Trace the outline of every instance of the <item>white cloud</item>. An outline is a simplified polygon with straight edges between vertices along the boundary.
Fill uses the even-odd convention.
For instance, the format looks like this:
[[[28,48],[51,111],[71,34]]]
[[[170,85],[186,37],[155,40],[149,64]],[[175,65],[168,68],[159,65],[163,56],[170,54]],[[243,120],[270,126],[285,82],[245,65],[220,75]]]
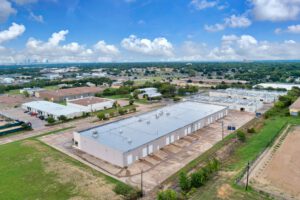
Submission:
[[[29,4],[34,3],[35,3],[39,0],[13,0],[16,4],[21,5]]]
[[[251,20],[247,18],[247,17],[243,15],[239,16],[235,15],[231,15],[231,16],[224,19],[224,23],[220,24],[218,23],[214,25],[205,25],[204,28],[206,31],[213,32],[221,31],[225,29],[226,27],[235,28],[244,28],[249,26],[252,24]]]
[[[16,14],[17,11],[12,7],[11,2],[10,2],[7,0],[0,0],[0,22],[3,22],[7,20],[10,15],[15,14]]]
[[[106,44],[106,42],[102,40],[100,41],[94,45],[94,49],[104,54],[109,55],[118,55],[120,53],[118,48],[113,45],[110,45]]]
[[[256,18],[256,19],[260,20],[277,21],[295,20],[299,16],[300,10],[300,0],[251,0],[251,1],[253,5],[253,12]]]
[[[173,46],[166,38],[162,37],[156,38],[151,41],[151,40],[144,38],[141,39],[134,35],[130,35],[128,38],[124,38],[121,43],[122,47],[130,51],[143,54],[145,55],[160,56],[172,56],[173,54]]]
[[[218,1],[214,1],[200,0],[193,0],[190,2],[190,6],[191,4],[195,9],[199,10],[203,10],[205,9],[214,7],[218,5]]]
[[[300,34],[300,24],[296,24],[298,25],[291,25],[284,29],[280,28],[276,28],[274,32],[277,34],[286,33]]]
[[[292,33],[300,34],[300,24],[296,25],[294,25],[288,26],[287,31],[287,32]]]
[[[31,19],[35,21],[40,23],[44,23],[44,19],[42,15],[36,15],[32,12],[31,11],[29,16],[30,18]]]
[[[0,44],[7,41],[12,40],[20,36],[24,33],[25,29],[25,26],[24,25],[20,25],[15,23],[11,23],[13,24],[6,30],[0,32]]]

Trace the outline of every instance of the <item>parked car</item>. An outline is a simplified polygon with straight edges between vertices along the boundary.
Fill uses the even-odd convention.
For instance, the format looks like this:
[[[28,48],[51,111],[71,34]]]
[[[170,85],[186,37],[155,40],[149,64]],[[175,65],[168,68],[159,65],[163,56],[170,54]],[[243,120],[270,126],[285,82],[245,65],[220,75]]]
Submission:
[[[38,116],[39,119],[44,120],[46,118],[43,116]]]

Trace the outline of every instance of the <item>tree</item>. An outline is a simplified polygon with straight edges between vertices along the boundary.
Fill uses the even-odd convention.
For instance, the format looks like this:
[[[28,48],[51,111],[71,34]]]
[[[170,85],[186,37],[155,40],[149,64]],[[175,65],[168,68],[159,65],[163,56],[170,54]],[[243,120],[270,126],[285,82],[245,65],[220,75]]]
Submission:
[[[67,117],[64,115],[62,115],[58,117],[59,120],[63,122],[67,121]]]
[[[186,172],[181,172],[179,175],[179,184],[182,191],[187,192],[191,189],[191,182],[189,177],[188,177]]]
[[[169,189],[168,190],[162,191],[159,192],[157,198],[157,200],[177,200],[177,195],[176,191]]]
[[[236,134],[237,134],[237,137],[239,141],[244,142],[246,141],[246,136],[244,132],[240,130],[238,130]]]
[[[47,120],[48,123],[51,124],[55,123],[55,119],[52,117],[48,117]]]
[[[28,92],[29,91],[25,91],[23,92],[24,96],[28,98],[30,96]]]

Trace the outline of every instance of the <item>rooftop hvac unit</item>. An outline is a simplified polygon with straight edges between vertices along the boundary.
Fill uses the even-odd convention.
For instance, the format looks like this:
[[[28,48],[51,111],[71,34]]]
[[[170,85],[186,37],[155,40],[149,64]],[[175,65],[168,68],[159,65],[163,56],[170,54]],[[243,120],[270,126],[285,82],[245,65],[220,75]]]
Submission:
[[[142,118],[139,118],[138,121],[141,122],[142,122]]]
[[[128,145],[129,144],[133,143],[132,142],[132,139],[131,138],[127,138]]]
[[[119,131],[120,136],[122,133],[123,135],[123,130],[121,128]]]
[[[167,112],[166,115],[169,116],[170,114],[170,112]]]
[[[150,120],[149,121],[148,119],[147,124],[150,124]]]
[[[98,137],[98,131],[93,131],[92,134],[93,137],[96,138]]]

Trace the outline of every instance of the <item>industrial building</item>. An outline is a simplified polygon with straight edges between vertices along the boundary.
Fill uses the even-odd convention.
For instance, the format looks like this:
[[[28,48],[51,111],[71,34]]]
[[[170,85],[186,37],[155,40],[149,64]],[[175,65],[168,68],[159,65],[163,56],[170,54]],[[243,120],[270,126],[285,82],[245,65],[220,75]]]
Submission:
[[[150,99],[154,98],[158,98],[162,96],[162,94],[158,92],[157,88],[143,88],[138,90],[142,93],[139,96],[139,98],[144,98],[145,96]]]
[[[282,83],[261,83],[256,85],[253,87],[258,88],[263,88],[268,89],[266,88],[281,89],[290,90],[294,87],[296,87],[300,88],[300,84],[283,83]]]
[[[103,91],[104,89],[105,88],[95,87],[75,87],[77,88],[58,89],[60,90],[46,91],[36,92],[36,97],[44,99],[51,101],[59,102],[61,101],[65,101],[69,100],[82,98],[86,97],[95,96],[95,94]]]
[[[110,99],[95,97],[88,97],[84,98],[67,101],[67,105],[70,106],[78,108],[84,111],[85,112],[93,112],[105,109],[112,108],[115,101]]]
[[[20,89],[20,93],[23,94],[26,92],[27,92],[29,96],[35,96],[35,93],[38,92],[45,91],[45,89],[37,87],[33,87],[35,88],[26,88]]]
[[[227,107],[200,103],[197,102],[187,101],[181,103],[175,104],[149,112],[128,118],[102,125],[78,132],[73,132],[74,140],[74,147],[89,154],[108,162],[116,166],[125,167],[142,158],[174,142],[179,139],[192,133],[226,116],[229,113]]]
[[[25,110],[29,111],[30,113],[34,113],[38,116],[44,116],[45,118],[52,117],[57,120],[60,116],[64,116],[68,118],[68,119],[81,116],[82,116],[83,111],[78,108],[69,106],[65,106],[60,104],[52,103],[54,102],[42,101],[34,101],[30,102],[22,104],[22,108]]]
[[[256,112],[262,108],[264,106],[262,102],[257,100],[249,99],[229,98],[220,97],[212,96],[196,95],[191,97],[191,100],[198,102],[206,103],[224,106],[228,106],[229,109],[234,110],[250,112]]]
[[[293,116],[298,116],[300,111],[300,98],[299,98],[289,107],[290,115]]]
[[[235,98],[253,100],[257,100],[266,103],[272,103],[278,100],[279,96],[284,95],[287,93],[283,91],[275,91],[261,90],[257,90],[237,89],[229,88],[225,90],[213,90],[209,92],[209,96],[216,97]]]

